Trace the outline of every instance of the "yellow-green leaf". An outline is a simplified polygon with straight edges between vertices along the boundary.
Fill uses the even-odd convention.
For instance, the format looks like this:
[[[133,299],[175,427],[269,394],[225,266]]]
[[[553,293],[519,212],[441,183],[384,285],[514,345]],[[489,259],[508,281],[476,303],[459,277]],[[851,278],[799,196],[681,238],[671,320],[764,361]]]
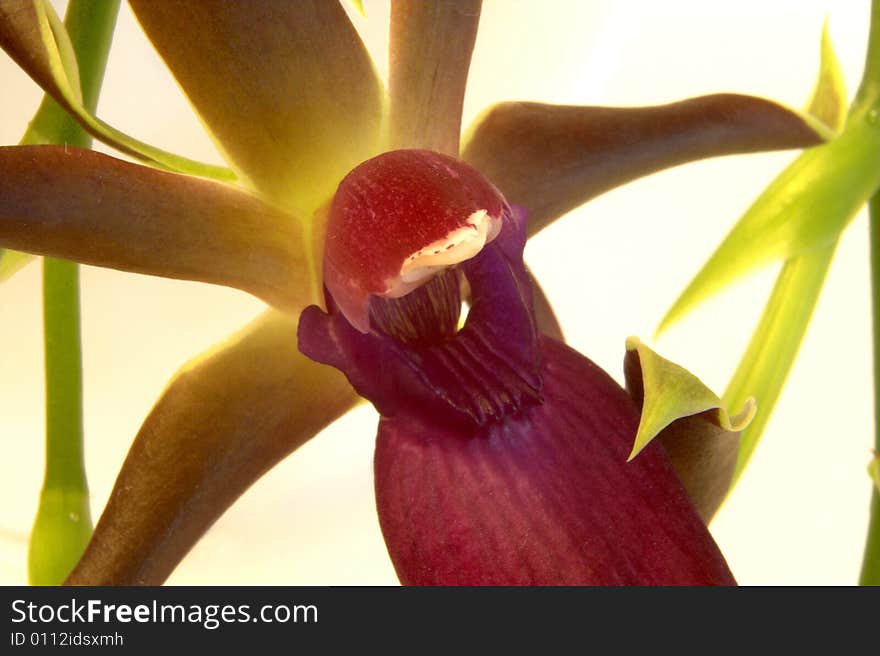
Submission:
[[[351,4],[360,15],[365,17],[366,15],[365,9],[362,0],[349,0]]]
[[[880,456],[875,455],[868,466],[868,473],[874,484],[876,491],[880,494]]]
[[[814,116],[836,131],[841,130],[846,120],[847,108],[847,97],[844,78],[840,63],[833,46],[828,29],[827,19],[822,32],[820,54],[820,68],[818,78],[806,110],[810,114]]]
[[[0,249],[0,282],[4,282],[20,270],[35,257],[30,254],[12,250]]]
[[[66,110],[94,137],[127,154],[158,167],[200,176],[226,180],[234,179],[234,174],[227,169],[194,161],[167,152],[139,141],[119,131],[96,117],[84,107],[77,63],[67,31],[50,4],[42,0],[8,0],[0,4],[0,46],[57,102]]]
[[[753,336],[723,396],[723,402],[729,407],[736,407],[748,398],[754,397],[762,411],[742,434],[734,481],[739,477],[753,452],[770,416],[794,362],[820,293],[836,247],[836,242],[831,245],[788,260],[781,271]]]
[[[683,368],[663,358],[635,338],[627,339],[627,351],[624,363],[627,390],[642,410],[641,419],[630,459],[634,457],[655,438],[663,444],[671,462],[701,517],[708,524],[728,493],[733,478],[740,433],[752,419],[756,409],[753,400],[747,400],[739,414],[731,418],[720,399],[695,376]]]
[[[850,121],[839,136],[829,143],[805,151],[773,181],[742,217],[708,261],[676,301],[661,322],[658,332],[667,328],[703,301],[741,276],[772,262],[797,256],[830,246],[880,184],[880,125],[867,120]]]
[[[747,400],[738,414],[731,418],[721,399],[706,386],[701,380],[684,368],[664,358],[648,347],[636,337],[629,337],[626,342],[627,352],[637,355],[641,368],[643,403],[640,423],[629,460],[633,458],[669,425],[678,419],[709,411],[713,412],[719,426],[729,431],[740,432],[748,425],[755,413],[754,399]]]

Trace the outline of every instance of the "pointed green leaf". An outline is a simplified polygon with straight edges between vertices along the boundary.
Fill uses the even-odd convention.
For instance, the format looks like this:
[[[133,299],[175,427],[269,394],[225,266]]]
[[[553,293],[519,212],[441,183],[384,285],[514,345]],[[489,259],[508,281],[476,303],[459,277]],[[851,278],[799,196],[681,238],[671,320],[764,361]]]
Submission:
[[[847,97],[843,73],[829,34],[828,23],[826,18],[822,32],[820,54],[820,68],[818,78],[806,110],[810,114],[822,121],[835,131],[840,131],[845,123],[847,110]]]
[[[78,68],[67,31],[49,3],[41,0],[9,0],[0,4],[0,46],[50,95],[82,125],[84,129],[98,139],[122,152],[158,167],[199,176],[231,181],[236,176],[227,169],[194,161],[167,152],[139,141],[115,129],[89,112],[83,104]],[[45,140],[36,135],[37,140]]]
[[[767,423],[796,357],[820,293],[836,247],[836,242],[831,245],[789,260],[784,265],[749,344],[723,396],[723,403],[733,408],[753,396],[762,410],[742,435],[734,480],[739,477],[750,458]]]
[[[35,257],[30,254],[12,250],[0,249],[0,282],[4,282],[20,270]]]
[[[863,74],[861,82],[850,110],[850,121],[861,120],[872,115],[875,122],[880,121],[880,0],[872,0],[869,38]]]
[[[756,411],[754,400],[748,398],[739,413],[731,418],[724,403],[695,376],[680,366],[661,357],[636,338],[630,337],[626,344],[627,351],[624,363],[627,390],[641,409],[641,418],[630,459],[634,457],[655,438],[660,440],[701,517],[708,523],[725,498],[733,478],[740,433],[750,422]]]
[[[639,452],[668,426],[678,419],[713,410],[718,426],[733,432],[742,431],[752,419],[755,413],[754,399],[747,399],[740,413],[733,417],[728,414],[725,404],[698,378],[684,368],[660,356],[634,336],[626,340],[626,351],[637,356],[640,364],[643,403],[640,423],[629,460],[637,456]]]
[[[831,142],[804,152],[775,179],[746,212],[701,270],[676,301],[661,322],[658,333],[666,329],[700,303],[741,276],[770,263],[825,248],[834,243],[842,231],[880,184],[880,122],[863,121],[849,122],[843,132]]]
[[[366,17],[365,9],[362,0],[349,0],[351,4],[360,15]]]

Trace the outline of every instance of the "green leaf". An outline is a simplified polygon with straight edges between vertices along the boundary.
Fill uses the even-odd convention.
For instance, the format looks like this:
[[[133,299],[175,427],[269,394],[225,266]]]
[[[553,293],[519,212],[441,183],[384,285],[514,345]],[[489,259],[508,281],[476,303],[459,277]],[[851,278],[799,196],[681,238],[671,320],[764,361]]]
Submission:
[[[703,301],[738,278],[763,266],[830,246],[880,184],[880,124],[865,120],[848,123],[843,132],[831,142],[804,152],[775,179],[751,206],[663,318],[657,332],[663,331]]]
[[[82,361],[79,280],[79,267],[73,262],[44,258],[43,263],[43,324],[45,367],[46,446],[44,482],[37,514],[30,538],[28,557],[28,576],[32,584],[59,585],[82,555],[92,530],[83,449]],[[68,5],[63,28],[69,30],[69,48],[63,49],[63,63],[69,77],[76,80],[75,92],[85,108],[91,111],[95,109],[102,84],[119,8],[120,0],[107,0],[98,3],[87,0],[72,0]],[[91,139],[51,97],[45,96],[22,140],[23,145],[50,142],[84,148],[91,147]],[[12,176],[9,168],[3,167],[6,177]]]
[[[20,270],[35,257],[30,254],[12,250],[0,249],[0,283],[4,282]]]
[[[876,492],[880,493],[880,456],[875,455],[868,466],[868,473],[874,484]]]
[[[41,0],[11,0],[0,4],[0,45],[47,93],[76,119],[85,130],[101,141],[131,156],[161,168],[194,175],[224,180],[234,180],[234,174],[228,169],[198,162],[172,154],[139,141],[121,132],[99,119],[84,106],[77,63],[68,33],[49,3]],[[45,143],[49,136],[37,134],[34,138]]]
[[[733,478],[740,433],[751,421],[756,409],[753,399],[746,400],[740,413],[731,418],[722,401],[695,376],[680,366],[661,357],[636,338],[630,337],[626,344],[627,351],[624,363],[627,390],[641,409],[641,418],[630,460],[654,439],[659,439],[702,518],[708,523],[726,496]]]
[[[788,260],[783,267],[750,342],[723,396],[723,402],[729,407],[735,407],[752,396],[762,410],[742,435],[734,478],[735,483],[748,462],[767,423],[796,357],[820,293],[836,247],[836,242],[829,246]]]
[[[66,20],[70,26],[64,43],[75,46],[72,53],[70,48],[64,47],[64,69],[82,85],[81,102],[91,112],[96,105],[109,52],[111,38],[118,12],[119,0],[105,0],[104,2],[81,5],[72,2],[73,10],[68,10]],[[91,138],[71,116],[50,97],[46,94],[20,142],[21,145],[61,144],[83,148],[91,147]],[[35,257],[31,254],[0,249],[0,283],[10,278]],[[78,92],[79,88],[75,87],[71,91]]]
[[[360,15],[366,17],[365,9],[362,0],[349,0],[351,4]]]
[[[627,353],[633,352],[638,356],[642,375],[643,404],[639,428],[628,461],[632,459],[670,424],[681,418],[712,411],[719,426],[733,432],[742,431],[752,419],[755,413],[754,399],[748,399],[739,413],[733,417],[729,415],[722,400],[700,380],[686,369],[660,356],[634,336],[626,340]]]
[[[880,121],[880,0],[872,0],[869,38],[862,80],[850,110],[850,121],[859,120],[873,115],[874,122]]]
[[[820,66],[818,78],[806,110],[810,114],[822,121],[835,131],[840,131],[846,121],[847,105],[847,97],[843,73],[831,40],[826,19],[822,31],[820,53]]]

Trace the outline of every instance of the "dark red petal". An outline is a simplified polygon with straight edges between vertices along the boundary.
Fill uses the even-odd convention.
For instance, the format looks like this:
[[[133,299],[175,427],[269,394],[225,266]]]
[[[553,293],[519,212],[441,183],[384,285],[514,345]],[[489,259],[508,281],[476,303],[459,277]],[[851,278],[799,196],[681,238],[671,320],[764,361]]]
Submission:
[[[361,164],[343,179],[330,206],[327,227],[324,257],[324,282],[343,314],[364,333],[368,330],[367,308],[370,296],[389,293],[389,281],[400,278],[403,264],[407,259],[431,245],[443,240],[454,231],[466,228],[473,213],[483,210],[492,220],[500,220],[508,209],[503,197],[481,174],[467,164],[448,156],[425,150],[400,150],[384,153]]]
[[[533,584],[646,585],[736,584],[724,559],[687,496],[660,444],[649,446],[631,464],[626,462],[638,424],[638,411],[624,390],[590,361],[562,344],[542,337],[544,404],[529,405],[520,415],[486,427],[464,431],[433,422],[429,414],[407,413],[381,419],[375,462],[376,495],[381,526],[398,575],[404,584],[483,585]]]
[[[479,174],[444,156],[420,151],[401,151],[366,162],[343,182],[331,208],[325,259],[328,313],[313,306],[302,312],[298,333],[300,350],[309,357],[341,369],[360,394],[372,401],[381,414],[374,477],[380,521],[395,568],[404,584],[734,584],[727,565],[684,490],[661,444],[650,445],[634,462],[627,462],[639,424],[639,410],[623,389],[580,354],[536,332],[530,279],[522,260],[525,237],[525,213],[511,208]],[[431,277],[401,293],[389,293],[391,276],[409,284],[408,254],[416,253],[420,267],[425,246],[462,229],[464,220],[480,209],[497,218],[495,240],[487,244],[488,228],[458,251],[460,260],[427,264]],[[460,277],[469,284],[471,305],[465,326],[455,332],[460,305]],[[478,241],[479,252],[465,256]]]

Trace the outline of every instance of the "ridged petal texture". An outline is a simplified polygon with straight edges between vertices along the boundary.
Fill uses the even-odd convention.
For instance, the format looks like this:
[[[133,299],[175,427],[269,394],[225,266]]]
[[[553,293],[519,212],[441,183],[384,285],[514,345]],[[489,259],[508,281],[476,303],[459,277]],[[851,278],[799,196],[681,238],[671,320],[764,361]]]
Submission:
[[[381,415],[375,459],[375,482],[379,519],[393,563],[403,584],[434,585],[658,585],[735,584],[733,577],[659,442],[648,445],[633,462],[627,463],[639,422],[639,410],[628,394],[604,372],[574,350],[536,331],[530,279],[522,260],[526,231],[525,213],[515,208],[505,212],[499,235],[473,258],[462,261],[401,298],[369,298],[369,331],[353,326],[328,293],[328,314],[313,306],[303,312],[298,330],[300,350],[309,357],[341,369],[359,393],[373,402]],[[462,280],[470,287],[471,307],[464,325],[456,331]],[[393,195],[389,217],[409,206],[414,188]],[[340,268],[339,274],[358,278],[357,266]],[[383,233],[370,230],[366,236],[374,243]],[[371,216],[366,226],[381,225]]]
[[[721,554],[689,500],[659,443],[648,447],[634,462],[626,463],[640,416],[627,394],[601,369],[573,350],[549,338],[541,338],[544,403],[532,405],[519,415],[467,434],[439,425],[426,415],[406,414],[381,419],[375,461],[375,482],[381,526],[398,575],[406,585],[731,585],[736,584]]]
[[[313,305],[302,313],[298,332],[300,350],[309,357],[342,370],[359,393],[371,401],[386,416],[417,409],[444,422],[459,425],[485,425],[519,409],[527,399],[540,399],[540,377],[528,274],[521,260],[525,239],[525,216],[515,211],[508,215],[500,235],[474,258],[399,299],[371,298],[372,332],[362,333],[347,320],[329,295],[329,316]],[[454,276],[460,272],[466,277],[472,293],[472,305],[465,325],[455,333],[461,302]],[[412,341],[412,332],[419,326],[432,327],[422,332],[420,341]],[[444,325],[448,331],[445,338],[436,334]],[[451,287],[457,294],[448,295]]]

